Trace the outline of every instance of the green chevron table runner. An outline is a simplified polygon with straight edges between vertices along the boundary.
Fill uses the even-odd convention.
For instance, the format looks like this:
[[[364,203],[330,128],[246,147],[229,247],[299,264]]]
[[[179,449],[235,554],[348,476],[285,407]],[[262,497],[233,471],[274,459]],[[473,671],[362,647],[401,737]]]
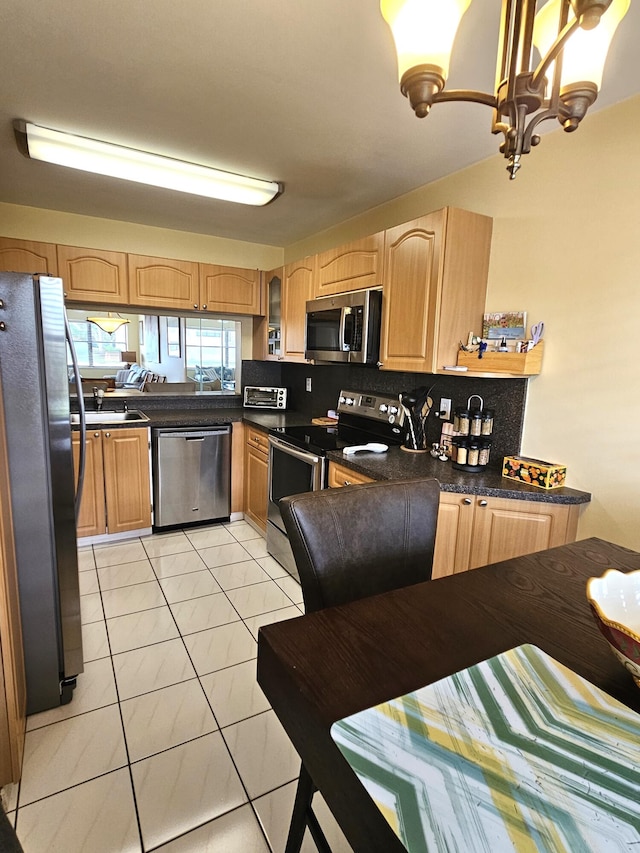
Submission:
[[[424,688],[343,719],[332,726],[331,733],[336,744],[409,853],[501,853],[507,851],[558,853],[631,853],[640,850],[640,716],[532,645],[522,645]]]

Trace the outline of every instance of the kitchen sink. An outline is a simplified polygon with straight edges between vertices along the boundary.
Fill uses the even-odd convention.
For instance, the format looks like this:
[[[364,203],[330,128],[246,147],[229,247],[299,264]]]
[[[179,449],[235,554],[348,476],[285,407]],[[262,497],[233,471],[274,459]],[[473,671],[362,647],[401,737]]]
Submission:
[[[144,422],[149,421],[148,417],[140,411],[132,410],[133,411],[117,412],[108,411],[98,412],[86,412],[86,423],[94,425],[99,424],[115,424],[135,422]],[[71,424],[80,424],[80,417],[78,413],[71,413],[70,418]]]

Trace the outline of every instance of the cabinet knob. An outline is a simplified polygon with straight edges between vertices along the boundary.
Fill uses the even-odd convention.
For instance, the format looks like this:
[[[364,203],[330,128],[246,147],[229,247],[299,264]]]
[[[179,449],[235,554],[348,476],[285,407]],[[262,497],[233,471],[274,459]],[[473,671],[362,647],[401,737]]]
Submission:
[[[479,506],[484,507],[485,507],[488,505],[488,501],[486,500],[480,500],[479,502]]]
[[[348,480],[344,480],[343,483],[344,486],[348,486],[352,485],[352,482]]]
[[[207,309],[207,305],[206,303],[202,305],[202,309],[205,310]]]
[[[379,368],[385,365],[384,364],[384,363],[380,361],[376,361],[378,362],[376,363]]]
[[[198,305],[196,304],[193,305],[194,309],[198,309]]]
[[[109,432],[105,432],[105,438],[109,438],[111,437],[111,433]]]
[[[463,499],[463,504],[467,505],[471,505],[472,503],[472,499],[467,497]]]
[[[95,432],[94,435],[95,438],[99,438],[100,437],[100,433],[99,432]]]

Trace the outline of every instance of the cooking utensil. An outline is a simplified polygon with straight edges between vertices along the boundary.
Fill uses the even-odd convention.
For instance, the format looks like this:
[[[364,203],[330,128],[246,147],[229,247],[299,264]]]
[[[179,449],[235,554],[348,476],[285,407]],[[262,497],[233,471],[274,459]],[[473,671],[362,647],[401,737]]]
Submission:
[[[411,434],[412,448],[416,449],[418,445],[417,444],[413,421],[413,406],[415,403],[416,399],[413,392],[400,392],[399,399],[402,407],[407,417],[406,419],[409,425],[409,429]]]
[[[371,442],[363,445],[353,446],[347,447],[343,449],[343,454],[350,455],[360,451],[365,451],[377,453],[382,453],[388,451],[388,444]]]

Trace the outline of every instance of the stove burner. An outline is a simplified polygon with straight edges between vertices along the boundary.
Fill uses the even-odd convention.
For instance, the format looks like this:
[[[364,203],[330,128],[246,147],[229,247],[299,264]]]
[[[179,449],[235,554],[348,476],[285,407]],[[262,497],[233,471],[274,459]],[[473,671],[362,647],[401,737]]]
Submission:
[[[389,417],[390,406],[400,406],[397,398],[366,393],[342,391],[339,400],[339,421],[337,426],[304,425],[276,428],[271,430],[271,434],[280,437],[296,447],[324,457],[329,451],[341,450],[345,447],[376,441],[392,445],[400,445],[404,438],[404,430],[399,419]]]

